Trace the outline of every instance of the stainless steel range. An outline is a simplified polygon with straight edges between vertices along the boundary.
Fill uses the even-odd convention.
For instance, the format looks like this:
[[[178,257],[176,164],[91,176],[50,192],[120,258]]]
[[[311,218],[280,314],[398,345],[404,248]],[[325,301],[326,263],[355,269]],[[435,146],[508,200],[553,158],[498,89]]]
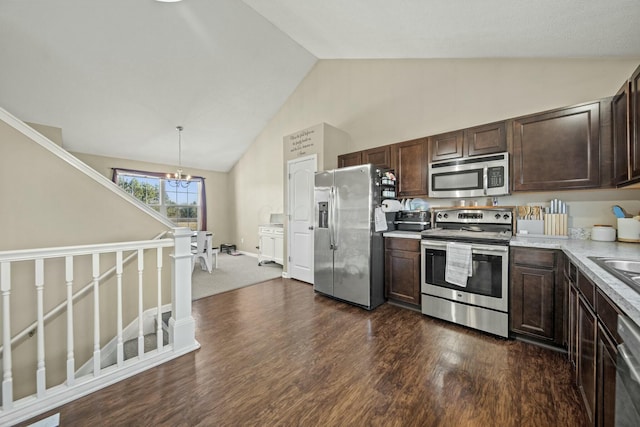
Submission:
[[[449,208],[434,210],[434,228],[421,232],[422,268],[422,313],[431,316],[508,338],[508,283],[509,241],[512,235],[513,219],[512,210],[507,208]]]

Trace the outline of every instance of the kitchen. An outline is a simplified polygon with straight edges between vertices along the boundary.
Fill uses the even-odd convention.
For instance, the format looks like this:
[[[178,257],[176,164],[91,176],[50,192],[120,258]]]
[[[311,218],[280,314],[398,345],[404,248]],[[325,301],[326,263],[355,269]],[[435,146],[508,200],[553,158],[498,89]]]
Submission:
[[[622,397],[634,395],[639,383],[631,381],[630,390],[625,389],[626,379],[637,377],[637,348],[639,344],[640,271],[637,245],[640,241],[640,214],[636,200],[628,204],[635,214],[628,214],[618,205],[609,214],[617,217],[618,239],[597,232],[615,229],[602,225],[588,229],[574,228],[568,203],[555,198],[548,203],[528,203],[524,206],[498,206],[508,194],[520,192],[638,186],[636,135],[640,128],[640,118],[632,116],[635,109],[616,111],[610,97],[597,101],[536,113],[523,117],[338,156],[338,169],[327,185],[326,172],[316,175],[317,235],[316,251],[329,245],[335,265],[334,282],[327,285],[325,254],[314,284],[315,291],[371,309],[379,305],[380,273],[375,271],[382,259],[373,242],[365,254],[370,260],[370,300],[350,299],[350,261],[340,260],[340,249],[353,255],[346,228],[361,228],[350,218],[347,224],[341,225],[340,217],[349,214],[348,199],[354,199],[355,171],[369,173],[358,164],[378,161],[379,169],[391,168],[398,176],[398,196],[425,195],[431,203],[443,202],[438,197],[454,198],[454,205],[430,209],[434,228],[411,232],[410,221],[395,221],[401,231],[385,232],[385,296],[394,303],[421,311],[426,315],[505,337],[512,337],[567,352],[590,424],[606,425],[614,419],[635,425],[640,419],[637,402]],[[468,246],[468,277],[461,284],[449,278],[450,245]],[[639,66],[620,91],[632,106],[638,103]],[[368,213],[387,207],[382,184],[387,172],[371,185],[374,202]],[[398,219],[406,219],[412,200],[402,200],[391,212],[398,212]],[[530,157],[543,164],[532,172]],[[402,157],[405,147],[411,150],[405,162]],[[387,226],[376,223],[376,231],[385,231]],[[626,154],[620,158],[610,159],[621,150]],[[413,194],[410,183],[418,188]]]

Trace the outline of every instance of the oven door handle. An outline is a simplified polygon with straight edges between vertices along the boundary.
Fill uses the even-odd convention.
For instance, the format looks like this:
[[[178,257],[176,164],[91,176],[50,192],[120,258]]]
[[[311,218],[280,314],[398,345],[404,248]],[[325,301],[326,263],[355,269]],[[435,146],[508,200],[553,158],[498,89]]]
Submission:
[[[480,251],[485,252],[506,253],[509,251],[509,247],[500,245],[485,245],[471,244],[472,248],[472,252],[477,253]],[[448,242],[431,241],[427,241],[423,240],[421,244],[423,248],[433,249],[440,250],[445,250]]]

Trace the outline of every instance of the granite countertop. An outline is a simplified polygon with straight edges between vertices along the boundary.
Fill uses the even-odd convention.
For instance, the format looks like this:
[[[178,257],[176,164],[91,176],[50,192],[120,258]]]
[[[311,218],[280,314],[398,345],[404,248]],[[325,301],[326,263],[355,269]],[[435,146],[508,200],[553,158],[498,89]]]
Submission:
[[[408,238],[411,239],[421,239],[422,236],[420,231],[409,231],[399,230],[395,230],[393,231],[388,231],[383,233],[383,237]]]
[[[640,259],[640,243],[605,242],[586,240],[543,238],[524,237],[519,236],[511,238],[510,246],[555,249],[562,250],[576,266],[600,288],[625,314],[637,324],[640,325],[640,294],[588,258],[590,256],[614,257],[630,259]]]

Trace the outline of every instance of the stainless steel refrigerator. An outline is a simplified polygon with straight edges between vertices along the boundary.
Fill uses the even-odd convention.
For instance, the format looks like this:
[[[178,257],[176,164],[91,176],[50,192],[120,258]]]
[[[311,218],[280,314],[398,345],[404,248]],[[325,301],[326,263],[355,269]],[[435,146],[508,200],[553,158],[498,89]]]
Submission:
[[[376,232],[374,224],[374,210],[381,204],[380,188],[380,172],[375,166],[368,164],[315,173],[314,274],[314,291],[371,310],[384,302],[384,252],[382,232]]]

